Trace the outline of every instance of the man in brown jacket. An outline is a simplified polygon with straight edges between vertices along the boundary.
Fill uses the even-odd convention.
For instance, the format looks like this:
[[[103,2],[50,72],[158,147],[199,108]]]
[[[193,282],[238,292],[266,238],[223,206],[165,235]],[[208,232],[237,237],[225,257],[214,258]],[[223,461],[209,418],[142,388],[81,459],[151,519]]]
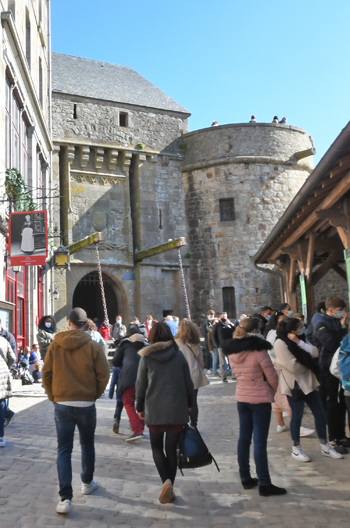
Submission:
[[[44,387],[49,399],[55,404],[55,419],[58,445],[57,466],[59,482],[59,494],[61,499],[56,508],[57,513],[69,513],[71,509],[71,501],[73,496],[71,455],[73,447],[74,431],[77,424],[80,437],[82,464],[82,494],[91,494],[98,486],[93,479],[95,459],[94,436],[96,425],[96,414],[95,401],[103,394],[109,379],[109,369],[107,360],[102,346],[91,339],[90,335],[84,331],[87,320],[87,313],[82,308],[73,308],[68,317],[69,331],[58,333],[49,347],[46,356],[42,376]]]

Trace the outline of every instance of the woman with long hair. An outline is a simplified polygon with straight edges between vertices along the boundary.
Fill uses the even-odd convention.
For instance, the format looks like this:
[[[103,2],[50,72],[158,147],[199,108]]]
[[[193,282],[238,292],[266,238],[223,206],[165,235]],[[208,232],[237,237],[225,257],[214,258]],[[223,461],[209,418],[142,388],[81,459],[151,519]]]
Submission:
[[[149,337],[150,345],[138,352],[141,356],[136,383],[136,409],[149,428],[152,453],[155,464],[163,484],[159,498],[161,504],[173,502],[175,498],[173,489],[177,468],[177,455],[176,451],[181,431],[188,420],[188,415],[193,403],[193,385],[188,364],[183,354],[179,349],[168,325],[163,322],[153,324]]]
[[[224,353],[228,356],[231,368],[237,380],[236,397],[240,428],[237,452],[241,482],[244,489],[251,489],[259,485],[259,494],[263,496],[280,495],[285,494],[286,490],[273,485],[270,478],[267,455],[267,440],[271,416],[271,407],[278,384],[278,377],[267,351],[271,348],[271,344],[262,338],[259,332],[259,321],[254,318],[249,318],[243,321],[245,328],[237,327],[232,339],[225,342]],[[258,478],[252,478],[250,471],[250,447],[253,435],[254,442],[254,456]]]
[[[179,323],[177,336],[175,337],[175,341],[188,362],[191,376],[194,386],[194,396],[192,408],[190,415],[192,426],[197,426],[198,420],[198,409],[197,398],[199,388],[208,385],[209,383],[204,373],[204,366],[203,353],[200,344],[200,330],[193,322],[186,318],[184,318]]]
[[[277,363],[280,369],[279,382],[280,380],[281,393],[286,395],[292,412],[290,424],[290,430],[292,441],[292,458],[302,462],[309,462],[310,458],[305,453],[300,444],[300,428],[304,411],[304,403],[308,405],[314,417],[316,431],[320,443],[322,455],[333,458],[344,458],[328,444],[325,412],[323,407],[318,389],[319,385],[318,378],[318,367],[314,359],[318,357],[318,351],[316,347],[306,343],[300,339],[302,324],[298,318],[289,318],[279,322],[277,329],[277,337],[274,347]]]
[[[54,338],[56,333],[56,321],[52,315],[44,315],[40,320],[38,327],[37,339],[38,341],[42,361],[44,361],[47,350]]]

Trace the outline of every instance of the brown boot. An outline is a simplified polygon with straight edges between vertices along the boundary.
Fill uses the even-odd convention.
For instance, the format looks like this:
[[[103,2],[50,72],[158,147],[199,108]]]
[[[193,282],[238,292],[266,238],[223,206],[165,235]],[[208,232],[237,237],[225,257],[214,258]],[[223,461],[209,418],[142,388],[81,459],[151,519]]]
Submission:
[[[162,504],[172,503],[175,497],[173,490],[173,487],[171,482],[168,478],[164,483],[162,487],[160,496],[159,497],[159,502]]]

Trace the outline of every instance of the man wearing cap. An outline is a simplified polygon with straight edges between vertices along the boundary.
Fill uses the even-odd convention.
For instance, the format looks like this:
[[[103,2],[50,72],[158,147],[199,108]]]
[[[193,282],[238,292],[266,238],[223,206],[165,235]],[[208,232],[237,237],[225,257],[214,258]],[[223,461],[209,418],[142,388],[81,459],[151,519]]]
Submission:
[[[55,404],[55,419],[58,445],[57,464],[59,483],[59,494],[61,499],[56,508],[57,513],[69,513],[71,509],[71,502],[73,495],[71,454],[72,452],[75,426],[78,427],[80,437],[82,464],[82,493],[87,495],[91,493],[98,487],[97,483],[93,480],[95,460],[94,435],[96,424],[96,414],[95,401],[103,394],[109,379],[109,369],[107,360],[102,346],[91,339],[90,335],[84,331],[87,320],[87,313],[82,308],[73,308],[68,317],[69,331],[61,332],[57,334],[48,349],[42,374],[43,384],[49,399]]]

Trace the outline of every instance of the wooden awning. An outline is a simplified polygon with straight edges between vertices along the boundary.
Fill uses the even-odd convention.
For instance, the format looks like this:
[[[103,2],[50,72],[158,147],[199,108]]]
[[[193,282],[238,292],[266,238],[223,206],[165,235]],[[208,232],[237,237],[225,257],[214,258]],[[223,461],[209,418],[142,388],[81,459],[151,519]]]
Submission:
[[[350,246],[350,121],[340,134],[317,166],[306,181],[266,240],[252,260],[256,267],[262,264],[273,264],[282,272],[285,300],[296,310],[296,285],[300,275],[305,279],[308,313],[314,311],[313,287],[331,268],[341,277],[346,280],[347,276],[344,267],[344,250]]]

